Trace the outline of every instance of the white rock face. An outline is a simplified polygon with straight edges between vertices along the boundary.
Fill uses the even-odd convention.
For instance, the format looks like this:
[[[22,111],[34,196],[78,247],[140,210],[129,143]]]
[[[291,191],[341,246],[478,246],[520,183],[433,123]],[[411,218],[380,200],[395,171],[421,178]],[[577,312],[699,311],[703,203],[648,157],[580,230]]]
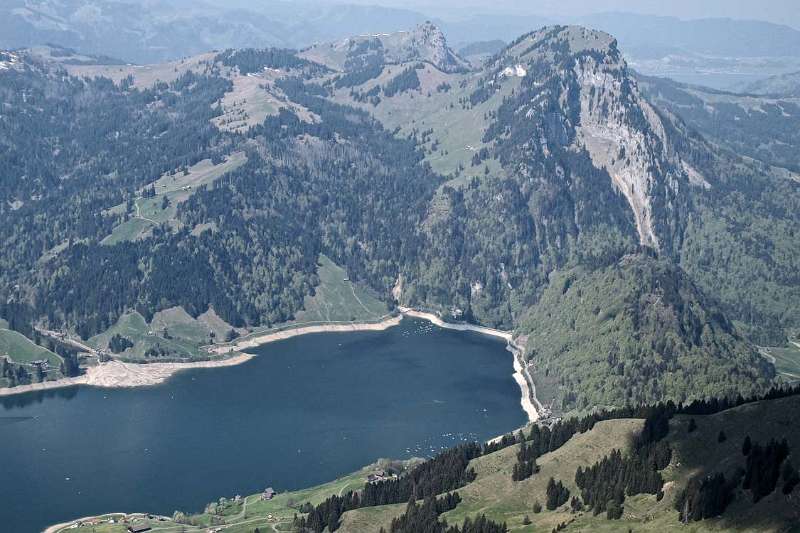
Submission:
[[[9,52],[4,52],[0,51],[0,71],[9,70],[16,67],[19,63],[19,58],[16,54]]]
[[[391,291],[393,297],[396,301],[400,301],[402,296],[403,288],[403,279],[402,275],[398,275],[396,282]]]
[[[659,179],[684,180],[707,187],[708,185],[700,174],[679,159],[669,147],[669,142],[660,118],[640,94],[634,81],[629,77],[616,76],[625,65],[604,63],[599,65],[594,58],[585,58],[580,62],[576,61],[575,70],[580,86],[580,124],[577,129],[579,145],[588,151],[595,166],[608,172],[615,186],[625,197],[633,212],[641,244],[659,250],[659,239],[655,230],[652,204],[653,190]],[[637,109],[641,111],[648,128],[635,123],[632,115]]]
[[[672,221],[664,213],[680,207],[684,184],[708,188],[709,184],[702,175],[680,158],[673,146],[660,116],[640,94],[637,86],[618,50],[616,40],[608,33],[576,26],[551,26],[535,31],[521,39],[505,51],[497,70],[497,77],[527,76],[523,67],[539,63],[549,68],[537,69],[536,78],[530,80],[530,86],[543,88],[528,101],[522,103],[519,111],[532,120],[540,120],[554,103],[570,115],[563,117],[565,130],[575,129],[574,150],[586,150],[594,166],[608,173],[615,189],[625,198],[631,210],[641,244],[656,249],[669,246],[671,242]],[[539,145],[544,156],[549,157],[548,143],[555,139],[531,138],[530,143]],[[573,94],[571,84],[574,79],[578,86],[578,94]]]
[[[481,292],[482,294],[483,287],[482,283],[478,281],[475,281],[471,283],[470,288],[471,297],[475,298],[476,297],[480,296]]]

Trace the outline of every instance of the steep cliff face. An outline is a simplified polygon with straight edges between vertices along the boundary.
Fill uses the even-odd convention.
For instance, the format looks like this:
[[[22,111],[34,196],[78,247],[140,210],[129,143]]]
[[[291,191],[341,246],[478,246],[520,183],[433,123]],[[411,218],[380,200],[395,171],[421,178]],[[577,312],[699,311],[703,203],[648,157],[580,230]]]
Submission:
[[[611,35],[578,27],[557,26],[532,32],[508,46],[477,74],[450,82],[467,92],[437,96],[455,123],[485,124],[479,149],[475,149],[471,167],[485,171],[441,192],[433,200],[425,229],[433,243],[422,265],[435,265],[406,275],[406,298],[447,308],[454,302],[478,321],[509,327],[535,302],[550,272],[570,264],[585,264],[597,269],[642,246],[673,257],[679,249],[691,204],[691,189],[705,190],[704,179],[680,158],[672,143],[673,128],[641,96]],[[433,136],[454,134],[432,123]],[[415,115],[420,129],[428,127],[424,116]],[[402,111],[413,107],[409,101]]]
[[[541,120],[546,127],[537,142],[542,146],[555,142],[577,153],[586,152],[595,168],[606,172],[617,193],[623,196],[633,216],[640,244],[661,251],[672,251],[680,230],[680,211],[686,200],[686,188],[693,185],[708,186],[702,176],[675,153],[660,116],[640,94],[636,82],[630,74],[613,38],[605,33],[580,27],[553,27],[540,30],[518,40],[502,54],[495,65],[492,82],[500,83],[510,68],[527,73],[516,96],[510,103],[515,107],[514,113],[532,121]],[[501,137],[495,140],[499,146],[506,141]],[[548,150],[540,154],[548,158]]]

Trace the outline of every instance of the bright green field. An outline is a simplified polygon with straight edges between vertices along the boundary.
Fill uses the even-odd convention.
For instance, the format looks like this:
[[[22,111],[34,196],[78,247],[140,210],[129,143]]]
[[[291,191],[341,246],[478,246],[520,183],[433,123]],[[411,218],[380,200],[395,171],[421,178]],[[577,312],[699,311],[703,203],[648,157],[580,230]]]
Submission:
[[[26,337],[17,332],[5,329],[0,329],[0,356],[7,356],[12,361],[18,363],[29,363],[35,360],[48,360],[53,367],[58,368],[62,360],[58,355],[34,343]]]
[[[319,259],[318,275],[321,283],[316,287],[314,296],[307,296],[304,302],[304,311],[298,312],[295,322],[338,321],[355,321],[374,320],[386,315],[388,311],[386,305],[375,297],[365,289],[349,281],[345,281],[347,274],[345,270],[338,266],[322,254]]]
[[[115,227],[111,234],[100,242],[101,244],[112,245],[122,242],[135,240],[153,226],[151,222],[138,218],[132,218]]]
[[[421,82],[421,90],[404,92],[389,98],[384,97],[378,107],[360,103],[350,98],[350,88],[341,89],[334,95],[337,101],[360,107],[373,114],[390,130],[400,126],[400,136],[406,136],[414,130],[421,131],[434,130],[425,146],[428,150],[426,159],[437,173],[448,175],[455,173],[460,166],[464,167],[463,176],[448,183],[452,186],[465,184],[470,176],[483,176],[485,163],[490,167],[490,175],[495,176],[502,171],[497,161],[489,160],[476,167],[471,166],[472,158],[476,151],[485,146],[482,139],[488,124],[487,114],[496,110],[506,96],[519,86],[519,78],[510,78],[503,81],[498,90],[488,100],[473,107],[462,108],[459,99],[468,98],[477,87],[476,79],[467,78],[465,87],[459,86],[465,75],[442,73],[429,64],[417,72]],[[402,70],[413,63],[388,66],[382,75],[356,88],[365,92],[377,84],[384,85]],[[452,85],[448,92],[437,92],[436,87],[442,82]],[[434,141],[438,141],[438,149],[432,150]]]
[[[209,341],[208,333],[194,340],[183,338],[178,335],[181,328],[173,327],[175,334],[168,332],[173,338],[169,339],[163,338],[163,330],[153,329],[153,325],[148,325],[144,318],[136,311],[122,316],[115,325],[104,332],[89,339],[89,344],[98,348],[105,349],[114,334],[119,334],[133,342],[134,346],[119,354],[117,356],[127,359],[142,359],[150,348],[160,346],[171,353],[169,359],[180,358],[199,358],[204,355],[198,348]]]
[[[296,510],[294,506],[307,502],[318,504],[331,494],[342,494],[347,491],[362,488],[370,468],[368,467],[331,482],[308,489],[277,494],[272,500],[262,501],[259,493],[245,497],[242,505],[236,507],[238,512],[222,517],[226,524],[225,533],[252,533],[257,526],[263,531],[291,531],[291,524]],[[188,524],[177,524],[171,521],[145,520],[137,520],[136,523],[144,522],[151,526],[154,531],[162,530],[179,531],[204,531],[212,523],[212,516],[205,514],[189,516]],[[84,533],[96,531],[106,533],[127,533],[125,524],[104,525],[102,526],[88,526],[62,530]]]
[[[307,296],[304,301],[304,309],[296,313],[296,319],[271,328],[257,328],[243,338],[260,335],[272,331],[305,325],[335,322],[365,322],[376,321],[390,314],[386,304],[378,299],[367,290],[360,286],[349,281],[345,270],[334,263],[324,255],[320,255],[318,273],[320,281],[313,296]]]
[[[791,343],[784,347],[772,347],[762,348],[763,351],[774,359],[774,364],[777,372],[790,382],[800,381],[800,348]]]

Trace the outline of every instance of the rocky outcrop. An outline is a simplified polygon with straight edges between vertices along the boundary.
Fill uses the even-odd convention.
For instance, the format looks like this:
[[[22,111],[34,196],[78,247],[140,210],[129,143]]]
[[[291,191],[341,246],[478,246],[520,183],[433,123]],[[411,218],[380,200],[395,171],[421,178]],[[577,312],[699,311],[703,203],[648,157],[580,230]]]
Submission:
[[[338,42],[315,45],[302,52],[303,57],[319,62],[337,70],[346,71],[358,70],[376,64],[399,64],[414,61],[427,62],[443,72],[464,72],[470,70],[470,64],[450,48],[442,31],[434,23],[427,22],[417,26],[413,30],[351,37]]]
[[[542,146],[542,156],[549,157],[552,152],[551,143],[569,144],[575,152],[586,151],[596,169],[606,171],[617,193],[623,196],[633,215],[640,244],[657,250],[670,249],[676,234],[677,209],[686,201],[683,189],[690,185],[709,186],[701,174],[680,158],[674,149],[661,116],[640,94],[636,81],[630,74],[613,37],[603,32],[576,26],[557,26],[539,30],[519,39],[506,50],[494,66],[493,84],[501,83],[512,73],[525,72],[523,84],[525,96],[518,99],[517,114],[523,113],[532,121],[541,120],[545,127],[536,142]]]

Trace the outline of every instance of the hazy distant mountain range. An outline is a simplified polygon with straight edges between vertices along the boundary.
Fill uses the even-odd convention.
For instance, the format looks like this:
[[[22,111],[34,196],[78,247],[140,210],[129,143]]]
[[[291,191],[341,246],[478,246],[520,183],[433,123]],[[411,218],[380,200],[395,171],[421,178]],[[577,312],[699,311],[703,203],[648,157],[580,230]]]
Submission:
[[[800,98],[800,71],[774,76],[752,83],[744,88],[744,92],[762,95],[774,95]]]
[[[430,17],[416,11],[365,5],[333,5],[329,3],[272,1],[261,4],[241,1],[223,3],[177,0],[149,0],[143,3],[107,0],[9,0],[0,10],[0,48],[14,48],[49,43],[72,47],[81,52],[107,55],[137,63],[155,63],[216,49],[273,46],[297,48],[359,34],[399,31],[424,21]],[[664,62],[663,68],[693,68],[692,60],[702,56],[708,69],[708,58],[751,58],[800,57],[800,30],[766,22],[725,19],[681,20],[676,18],[620,13],[606,13],[563,20],[534,16],[513,16],[500,13],[490,13],[436,21],[456,48],[473,42],[501,39],[507,42],[530,29],[553,23],[577,23],[614,34],[630,59]],[[659,65],[644,63],[636,67],[654,75]],[[767,65],[770,74],[783,73],[779,65]],[[715,65],[719,68],[732,68],[729,62]]]

